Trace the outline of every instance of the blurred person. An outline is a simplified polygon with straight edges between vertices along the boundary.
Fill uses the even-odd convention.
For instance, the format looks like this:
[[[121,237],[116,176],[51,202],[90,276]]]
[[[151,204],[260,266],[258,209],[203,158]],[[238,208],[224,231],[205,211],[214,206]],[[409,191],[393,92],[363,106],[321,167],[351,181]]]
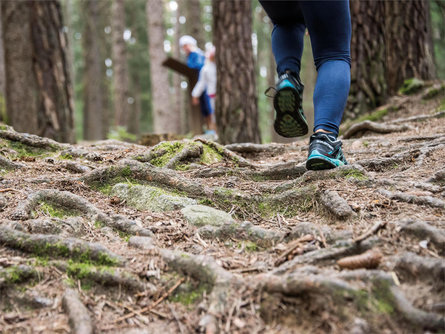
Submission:
[[[188,35],[183,35],[179,40],[181,50],[185,53],[187,66],[192,69],[198,70],[200,72],[205,63],[205,56],[203,51],[198,48],[196,39]],[[212,112],[212,108],[210,103],[210,99],[205,89],[199,97],[199,102],[201,113],[205,120],[211,118]],[[212,129],[207,128],[207,132]]]
[[[195,106],[199,104],[199,98],[205,91],[210,98],[211,113],[205,117],[204,116],[207,128],[206,134],[216,135],[215,112],[215,103],[216,89],[217,77],[216,66],[214,61],[215,55],[215,50],[214,46],[211,46],[206,53],[206,60],[204,65],[201,69],[198,81],[193,89],[192,94],[192,102]]]
[[[305,30],[308,29],[311,40],[314,61],[318,74],[313,97],[314,107],[314,133],[310,138],[308,157],[306,164],[307,169],[316,170],[333,168],[348,164],[341,149],[342,143],[337,138],[340,124],[350,88],[350,56],[351,24],[349,6],[349,0],[323,1],[273,1],[259,0],[274,26],[272,33],[272,49],[277,65],[277,71],[279,78],[275,88],[274,103],[275,113],[274,130],[283,137],[294,137],[303,136],[308,133],[308,125],[302,107],[302,97],[304,87],[300,79],[301,59],[302,55]]]

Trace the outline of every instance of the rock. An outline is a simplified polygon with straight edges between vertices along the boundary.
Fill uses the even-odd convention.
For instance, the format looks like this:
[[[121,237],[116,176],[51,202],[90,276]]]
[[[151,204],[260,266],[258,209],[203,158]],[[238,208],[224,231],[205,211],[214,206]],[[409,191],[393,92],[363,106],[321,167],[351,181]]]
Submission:
[[[177,210],[188,206],[197,204],[197,202],[193,199],[188,198],[169,193],[162,189],[150,186],[140,185],[133,185],[122,183],[114,185],[110,194],[112,196],[116,196],[123,200],[129,205],[141,210],[149,210],[155,212],[163,212]]]
[[[231,216],[231,215],[223,211],[212,208],[207,206],[201,205],[191,205],[193,206],[188,206],[181,210],[182,213],[187,221],[191,224],[198,227],[207,225],[216,226],[221,226],[228,223],[234,223],[235,221]]]
[[[153,243],[153,239],[149,237],[135,236],[131,236],[128,243],[131,247],[142,249],[145,250],[153,249],[154,247]]]

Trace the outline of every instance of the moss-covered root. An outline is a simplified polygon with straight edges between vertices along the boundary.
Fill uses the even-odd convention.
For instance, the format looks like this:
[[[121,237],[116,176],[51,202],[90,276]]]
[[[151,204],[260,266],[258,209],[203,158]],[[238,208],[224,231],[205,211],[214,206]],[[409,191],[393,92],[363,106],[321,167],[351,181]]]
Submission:
[[[103,246],[95,243],[90,243],[74,238],[66,238],[55,235],[46,235],[36,234],[34,235],[17,231],[6,227],[0,227],[0,243],[8,247],[41,256],[60,257],[68,258],[82,262],[93,262],[104,265],[122,265],[124,261],[121,257],[113,253]]]
[[[69,147],[69,145],[59,143],[51,139],[41,137],[34,135],[23,133],[16,132],[12,130],[0,130],[0,137],[8,140],[18,142],[25,145],[36,148],[44,149],[50,151],[54,151],[61,150],[65,148]]]
[[[25,165],[11,161],[1,155],[0,156],[0,168],[6,169],[9,170],[13,170],[25,167]]]
[[[237,291],[243,282],[242,278],[234,275],[218,265],[213,258],[207,256],[195,255],[183,252],[166,250],[159,252],[164,260],[172,270],[190,276],[198,281],[202,284],[208,287],[208,291],[211,291],[208,297],[208,306],[207,313],[201,318],[200,325],[206,333],[213,333],[217,332],[218,324],[216,317],[227,312],[230,305],[228,301],[230,292]]]
[[[93,334],[93,325],[87,308],[84,306],[77,293],[74,289],[66,289],[62,300],[62,304],[63,308],[68,315],[69,319],[69,323],[73,334]]]
[[[243,167],[257,167],[257,166],[241,156],[229,150],[223,146],[215,142],[207,140],[203,138],[197,138],[196,141],[198,141],[204,144],[209,146],[215,150],[221,155],[226,158],[236,163],[238,166]]]
[[[30,194],[27,199],[19,204],[12,216],[12,219],[19,220],[25,220],[31,218],[32,213],[40,203],[48,203],[49,205],[53,205],[58,208],[61,213],[66,212],[81,214],[93,220],[105,223],[109,218],[85,199],[70,192],[51,189],[46,189]]]
[[[60,216],[78,215],[82,215],[91,220],[102,225],[111,227],[128,234],[149,236],[153,234],[148,230],[137,225],[137,223],[121,216],[116,216],[111,218],[97,208],[84,198],[67,191],[62,191],[51,189],[39,191],[30,195],[27,199],[19,204],[12,216],[12,219],[19,220],[25,220],[31,218],[33,212],[39,204],[43,203],[47,205],[49,209]]]
[[[78,179],[92,186],[104,185],[102,184],[113,182],[113,179],[123,176],[128,177],[145,182],[151,182],[175,189],[175,190],[187,193],[190,196],[194,198],[199,197],[206,197],[211,196],[212,190],[201,183],[190,180],[169,169],[159,168],[149,164],[145,164],[134,160],[121,160],[118,166],[99,168]]]
[[[378,123],[367,120],[366,121],[356,124],[350,127],[343,135],[343,139],[347,139],[352,138],[366,131],[377,133],[384,133],[382,134],[390,133],[407,131],[411,129],[411,127],[405,124],[401,125],[390,124],[382,123]]]
[[[7,268],[0,269],[0,289],[6,287],[11,286],[15,284],[21,283],[38,278],[38,272],[33,268],[29,266],[23,265],[16,266],[12,266]]]
[[[92,264],[69,261],[68,263],[63,261],[52,261],[50,264],[61,270],[66,272],[68,276],[82,281],[86,283],[93,282],[103,286],[119,286],[129,291],[142,291],[146,289],[146,285],[136,276],[120,268],[112,268],[105,266],[96,266]]]

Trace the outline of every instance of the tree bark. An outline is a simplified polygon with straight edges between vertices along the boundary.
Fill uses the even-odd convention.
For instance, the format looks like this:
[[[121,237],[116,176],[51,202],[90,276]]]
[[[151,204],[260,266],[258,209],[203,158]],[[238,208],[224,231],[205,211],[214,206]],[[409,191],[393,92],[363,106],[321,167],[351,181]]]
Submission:
[[[53,0],[51,1],[1,1],[5,52],[6,84],[6,98],[9,122],[17,131],[28,132],[47,137],[63,142],[75,142],[74,128],[72,90],[67,61],[66,52],[68,42],[66,35],[63,31],[63,25],[60,2]]]
[[[259,129],[254,62],[251,37],[252,27],[251,2],[240,0],[229,1],[213,0],[214,43],[216,48],[216,61],[218,77],[216,105],[216,117],[218,129],[218,134],[222,143],[247,142],[261,142]]]
[[[103,83],[104,75],[104,65],[101,47],[101,41],[104,37],[100,18],[99,1],[90,1],[86,0],[82,2],[82,9],[85,19],[85,26],[83,36],[83,47],[85,68],[84,72],[83,103],[84,101],[83,112],[83,138],[86,140],[99,140],[105,138],[104,119],[106,116],[106,111],[104,105],[105,95]]]
[[[6,84],[5,79],[4,54],[3,39],[3,35],[1,13],[2,6],[0,4],[0,120],[1,122],[5,122],[7,121],[5,104],[5,88]]]
[[[126,46],[123,36],[125,28],[125,11],[124,0],[114,0],[112,6],[112,38],[113,72],[114,94],[114,105],[115,115],[114,124],[117,126],[127,127],[127,123],[129,118],[130,106],[128,102],[129,94],[129,78],[127,61]]]
[[[202,22],[201,15],[202,12],[201,9],[200,0],[185,0],[183,4],[185,11],[186,16],[185,33],[194,37],[197,41],[198,47],[204,50],[205,46],[204,29]]]
[[[429,4],[427,0],[375,1],[368,0],[364,1],[351,1],[352,36],[351,47],[351,88],[350,97],[345,115],[346,117],[353,118],[380,105],[384,104],[388,96],[396,93],[405,79],[416,77],[420,79],[432,79],[435,72],[433,58],[432,43],[429,18]]]
[[[168,72],[162,67],[162,63],[165,57],[164,48],[163,6],[163,2],[155,0],[147,0],[146,10],[147,14],[149,46],[150,68],[151,88],[152,96],[154,128],[154,133],[179,133],[180,129],[180,116],[172,112],[170,102],[168,78]]]

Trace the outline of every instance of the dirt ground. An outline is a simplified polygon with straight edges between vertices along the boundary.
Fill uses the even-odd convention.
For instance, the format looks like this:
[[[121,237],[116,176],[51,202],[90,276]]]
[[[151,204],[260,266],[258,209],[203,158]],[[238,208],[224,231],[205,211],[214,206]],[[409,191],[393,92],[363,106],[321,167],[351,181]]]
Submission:
[[[343,149],[350,165],[329,171],[306,171],[307,141],[279,144],[221,146],[205,139],[162,143],[154,147],[111,141],[73,145],[60,144],[41,138],[17,133],[4,125],[0,131],[0,333],[385,333],[437,333],[445,331],[445,102],[443,92],[427,100],[426,89],[415,95],[393,97],[377,123],[364,122],[344,133]]]

